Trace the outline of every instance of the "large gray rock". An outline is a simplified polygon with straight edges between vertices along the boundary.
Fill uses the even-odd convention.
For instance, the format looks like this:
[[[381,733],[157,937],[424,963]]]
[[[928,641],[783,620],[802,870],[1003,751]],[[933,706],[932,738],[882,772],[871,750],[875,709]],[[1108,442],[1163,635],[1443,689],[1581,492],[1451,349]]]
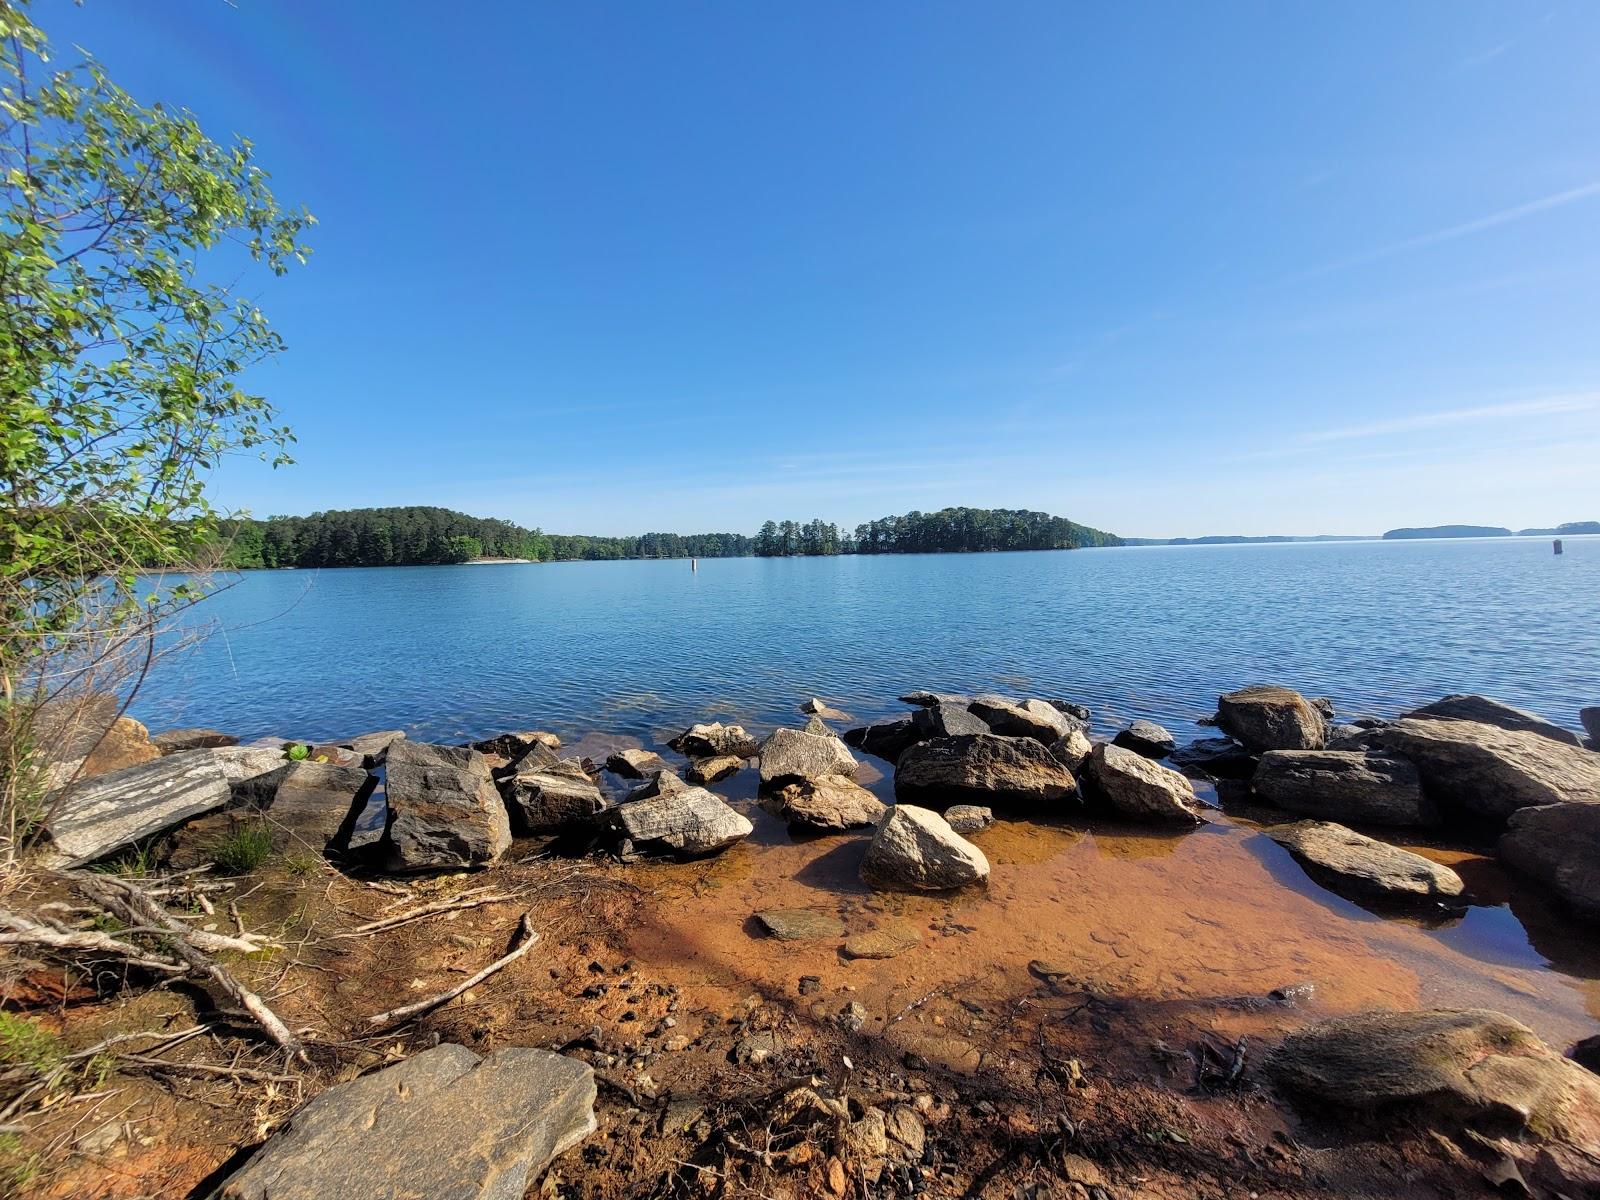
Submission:
[[[995,696],[976,697],[969,705],[969,711],[984,721],[992,732],[1005,736],[1033,738],[1048,746],[1076,726],[1075,722],[1049,703],[1036,699],[1017,701]]]
[[[1269,1071],[1281,1087],[1297,1095],[1339,1109],[1365,1111],[1401,1109],[1452,1132],[1463,1126],[1497,1137],[1494,1147],[1520,1160],[1525,1175],[1538,1176],[1570,1195],[1586,1195],[1600,1180],[1600,1079],[1550,1050],[1529,1028],[1502,1014],[1487,1010],[1437,1010],[1416,1012],[1375,1012],[1325,1021],[1290,1035],[1269,1060]],[[1509,1129],[1517,1131],[1516,1139],[1499,1137]]]
[[[226,806],[233,791],[219,761],[210,750],[196,750],[167,755],[115,772],[76,782],[51,797],[45,827],[50,839],[49,861],[55,866],[76,866],[92,861],[194,817]]]
[[[670,768],[665,761],[652,751],[640,748],[627,748],[613,753],[607,757],[605,765],[608,771],[626,779],[641,780],[659,772]]]
[[[727,725],[718,722],[697,724],[668,743],[672,749],[689,757],[709,757],[732,756],[743,759],[755,756],[759,750],[758,742],[739,725]]]
[[[1528,875],[1554,890],[1582,917],[1600,922],[1600,804],[1566,803],[1520,809],[1509,817],[1506,831],[1498,843],[1498,854],[1512,869]]]
[[[1270,751],[1262,756],[1253,778],[1254,789],[1265,801],[1290,811],[1323,819],[1360,824],[1420,826],[1437,824],[1437,808],[1424,795],[1418,770],[1407,760],[1379,754],[1345,751],[1319,750],[1315,751]]]
[[[512,844],[507,809],[495,787],[483,754],[469,748],[444,746],[406,740],[393,742],[387,751],[385,788],[389,814],[387,835],[389,867],[402,871],[445,869],[474,866],[495,861]]]
[[[529,834],[549,834],[590,825],[608,806],[606,798],[577,759],[558,759],[553,751],[541,745],[531,748],[499,782],[499,788],[518,831]]]
[[[916,729],[912,717],[904,717],[892,721],[880,722],[847,730],[841,735],[846,744],[890,762],[896,762],[905,749],[923,738]]]
[[[872,793],[848,777],[832,775],[813,780],[799,780],[784,785],[770,795],[765,802],[774,815],[793,825],[824,832],[834,832],[877,824],[887,809]]]
[[[991,732],[989,725],[966,708],[964,704],[940,702],[921,708],[911,716],[912,730],[918,740],[925,740],[933,738],[987,734]]]
[[[268,744],[252,744],[218,748],[208,751],[219,764],[231,786],[238,789],[263,776],[280,770],[287,760],[282,744],[272,743]]]
[[[1319,749],[1324,745],[1325,723],[1323,715],[1304,697],[1294,690],[1280,686],[1260,685],[1245,688],[1220,696],[1216,723],[1226,732],[1253,751]]]
[[[1113,744],[1151,758],[1161,758],[1172,754],[1177,748],[1176,741],[1172,734],[1163,727],[1148,720],[1138,719],[1114,736]]]
[[[1362,898],[1407,901],[1460,897],[1464,889],[1460,877],[1452,870],[1413,853],[1376,840],[1330,822],[1304,821],[1266,829],[1266,834],[1285,848],[1312,871],[1313,877],[1328,883],[1334,890]]]
[[[915,690],[899,696],[899,700],[904,703],[919,707],[925,707],[941,704],[950,704],[964,709],[972,697],[953,693],[939,693],[926,690]]]
[[[909,748],[899,757],[894,776],[896,800],[941,809],[960,803],[1058,810],[1076,796],[1076,782],[1069,768],[1043,745],[1030,738],[1015,738],[986,733],[934,739]]]
[[[1075,774],[1081,770],[1092,752],[1093,744],[1084,730],[1074,728],[1050,745],[1050,751],[1053,756]]]
[[[362,768],[309,761],[287,762],[276,770],[250,780],[234,790],[234,797],[266,812],[265,827],[270,831],[275,849],[283,850],[298,848],[319,854],[342,851],[376,786],[377,778]]]
[[[748,836],[754,829],[749,820],[705,788],[687,787],[681,790],[623,804],[611,811],[611,821],[636,853],[660,853],[686,857],[693,857],[718,852]]]
[[[774,938],[783,941],[829,940],[844,937],[845,925],[836,914],[812,908],[772,908],[756,912],[755,917]]]
[[[1533,733],[1460,720],[1402,719],[1383,729],[1379,736],[1384,747],[1409,759],[1418,767],[1424,787],[1433,798],[1490,818],[1502,819],[1520,808],[1565,802],[1600,803],[1600,755]]]
[[[1478,694],[1455,694],[1405,714],[1407,718],[1464,720],[1493,726],[1501,729],[1531,732],[1570,745],[1581,745],[1578,734],[1548,721],[1533,713]]]
[[[204,728],[182,728],[160,732],[152,736],[151,741],[163,755],[198,749],[212,749],[237,745],[241,741],[238,737],[215,730]]]
[[[870,842],[859,871],[863,881],[872,886],[941,891],[987,881],[991,868],[982,851],[953,830],[937,812],[897,803],[882,821]]]
[[[1592,748],[1600,749],[1600,706],[1589,706],[1580,709],[1579,714],[1580,721],[1588,735]]]
[[[1096,744],[1085,768],[1085,775],[1097,793],[1120,814],[1137,820],[1197,824],[1203,822],[1202,807],[1189,780],[1183,775],[1130,750],[1104,743]]]
[[[688,782],[698,785],[707,785],[736,774],[744,765],[745,759],[730,755],[695,759],[691,761],[685,773]]]
[[[1173,752],[1169,757],[1170,764],[1176,767],[1197,771],[1216,778],[1229,779],[1248,779],[1257,769],[1257,757],[1229,737],[1199,739]]]
[[[833,736],[780,728],[768,736],[759,748],[759,775],[763,785],[795,779],[816,779],[828,775],[854,776],[859,766],[844,742]]]
[[[213,1200],[326,1200],[333,1197],[365,1197],[371,1200],[520,1200],[552,1159],[594,1131],[596,1088],[592,1068],[578,1060],[533,1048],[506,1048],[480,1057],[462,1046],[445,1043],[381,1071],[327,1089],[293,1114],[287,1124],[213,1194]]]
[[[337,745],[344,747],[361,757],[361,765],[371,768],[379,765],[385,760],[388,749],[393,743],[407,738],[403,730],[383,730],[364,733],[339,741]]]

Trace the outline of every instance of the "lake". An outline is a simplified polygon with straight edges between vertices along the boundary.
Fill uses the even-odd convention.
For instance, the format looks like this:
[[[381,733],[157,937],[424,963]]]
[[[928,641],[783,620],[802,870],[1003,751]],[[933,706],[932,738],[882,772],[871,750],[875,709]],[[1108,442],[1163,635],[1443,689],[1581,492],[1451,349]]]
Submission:
[[[201,647],[160,664],[132,710],[153,729],[202,724],[247,737],[332,738],[383,727],[448,741],[537,726],[569,736],[598,731],[656,741],[704,718],[734,719],[756,729],[796,720],[795,706],[813,694],[864,718],[902,709],[894,697],[905,690],[990,691],[1072,699],[1093,707],[1098,730],[1143,715],[1187,735],[1223,691],[1266,680],[1335,699],[1342,714],[1388,715],[1452,691],[1481,691],[1575,727],[1578,707],[1600,702],[1600,538],[1569,538],[1559,558],[1546,539],[1503,539],[1126,548],[1032,553],[702,560],[695,572],[685,560],[248,572],[196,612],[215,632]]]

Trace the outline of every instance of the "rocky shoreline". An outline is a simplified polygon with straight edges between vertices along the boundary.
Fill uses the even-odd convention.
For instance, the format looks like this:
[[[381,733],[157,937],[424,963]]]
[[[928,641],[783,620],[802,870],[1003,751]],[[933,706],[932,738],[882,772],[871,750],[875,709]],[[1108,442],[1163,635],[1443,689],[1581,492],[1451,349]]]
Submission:
[[[47,854],[55,867],[79,867],[158,843],[168,869],[195,869],[218,841],[258,828],[283,860],[313,858],[333,880],[413,891],[431,880],[537,871],[522,849],[536,840],[549,862],[713,864],[755,833],[752,819],[712,788],[751,773],[760,807],[801,836],[833,838],[854,857],[858,879],[872,893],[978,897],[996,875],[981,842],[992,823],[1111,821],[1179,837],[1228,818],[1211,805],[1237,796],[1284,813],[1268,830],[1320,887],[1358,901],[1415,913],[1460,907],[1473,890],[1457,872],[1389,840],[1422,829],[1493,847],[1504,866],[1557,896],[1575,925],[1600,919],[1600,755],[1575,732],[1481,696],[1451,696],[1393,720],[1339,719],[1334,705],[1281,687],[1248,687],[1219,697],[1215,736],[1184,746],[1154,722],[1137,721],[1106,738],[1093,733],[1088,709],[1060,699],[908,693],[906,716],[862,726],[815,698],[801,707],[807,721],[757,738],[738,725],[696,724],[660,750],[623,746],[600,760],[564,753],[553,733],[517,730],[462,746],[427,745],[390,730],[319,744],[276,739],[245,745],[212,729],[148,734],[134,721],[74,718],[97,736],[64,739],[59,774],[70,781],[50,815]],[[1418,1011],[1313,1022],[1247,1069],[1243,1044],[1203,1091],[1255,1086],[1339,1123],[1395,1110],[1539,1193],[1600,1188],[1600,1079],[1546,1047],[1527,1027],[1493,1011]],[[378,1089],[391,1071],[441,1079],[436,1099],[398,1116],[374,1110],[397,1145],[413,1145],[440,1122],[509,1120],[527,1136],[507,1158],[445,1166],[395,1153],[395,1170],[446,1195],[467,1175],[504,1180],[494,1194],[520,1195],[561,1152],[594,1132],[594,1063],[617,1055],[499,1044],[485,1053],[448,1045],[321,1093],[220,1187],[219,1195],[316,1195],[361,1184],[385,1195],[382,1171],[370,1162],[333,1167],[326,1148],[343,1138],[338,1089]],[[847,1194],[859,1174],[869,1195],[941,1194],[921,1172],[938,1098],[863,1107],[815,1077],[781,1094],[792,1128],[829,1127],[828,1152],[788,1181],[792,1194]],[[891,922],[852,935],[824,910],[766,909],[753,915],[765,937],[834,946],[845,960],[912,954],[923,933]],[[1060,1195],[1138,1195],[1091,1161],[1064,1170],[1058,1153],[1051,1169]],[[726,1048],[730,1070],[747,1072],[782,1057],[779,1036],[744,1032]],[[893,766],[892,806],[860,782],[873,769],[852,750]],[[867,1021],[849,1002],[827,1025],[858,1037]],[[1029,968],[1052,994],[1065,974],[1037,961]],[[499,1071],[522,1087],[462,1088]],[[676,1038],[670,1004],[655,1029],[664,1044]],[[1583,710],[1591,740],[1600,734],[1600,710]],[[730,1151],[726,1129],[703,1137]],[[582,1170],[561,1170],[581,1195]]]

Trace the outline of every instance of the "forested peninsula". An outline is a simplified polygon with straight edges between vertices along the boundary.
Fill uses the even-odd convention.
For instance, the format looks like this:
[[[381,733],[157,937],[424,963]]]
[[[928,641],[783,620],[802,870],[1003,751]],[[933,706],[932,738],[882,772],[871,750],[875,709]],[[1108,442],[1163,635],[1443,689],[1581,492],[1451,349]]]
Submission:
[[[550,534],[500,519],[480,518],[436,506],[358,509],[229,521],[224,528],[223,564],[235,569],[448,564],[492,558],[550,561],[704,557],[775,557],[1061,549],[1122,545],[1117,536],[1042,512],[1000,509],[948,508],[932,513],[914,512],[870,521],[848,531],[828,522],[767,521],[754,535],[735,533],[652,533],[622,537]]]

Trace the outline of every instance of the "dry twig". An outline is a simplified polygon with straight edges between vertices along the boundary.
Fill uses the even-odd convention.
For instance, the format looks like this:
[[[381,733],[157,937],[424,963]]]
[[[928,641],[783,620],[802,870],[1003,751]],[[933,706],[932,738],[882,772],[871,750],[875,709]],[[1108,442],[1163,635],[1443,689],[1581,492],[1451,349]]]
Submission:
[[[367,1020],[370,1025],[384,1027],[399,1023],[432,1010],[455,998],[523,956],[538,942],[540,936],[532,930],[528,914],[524,913],[517,928],[515,949],[451,989],[418,1002],[374,1015]]]

